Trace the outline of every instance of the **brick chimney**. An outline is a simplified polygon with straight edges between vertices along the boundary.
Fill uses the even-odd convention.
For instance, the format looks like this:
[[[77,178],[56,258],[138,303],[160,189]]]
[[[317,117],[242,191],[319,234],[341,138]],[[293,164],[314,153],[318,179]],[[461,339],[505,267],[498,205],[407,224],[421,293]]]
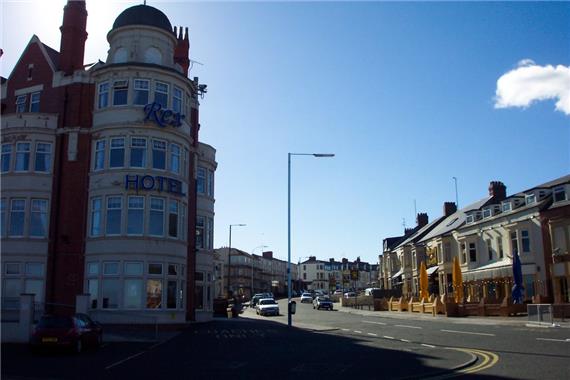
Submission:
[[[174,33],[177,39],[177,44],[174,51],[174,62],[178,64],[182,67],[184,75],[188,76],[189,67],[190,63],[189,56],[189,47],[188,28],[180,27],[177,32],[177,27],[174,27]]]
[[[493,197],[494,201],[501,201],[505,199],[506,197],[506,187],[502,182],[498,181],[491,181],[489,185],[488,191],[490,197]]]
[[[405,228],[404,231],[404,235],[406,236],[414,232],[415,228]]]
[[[330,263],[334,263],[335,261],[335,259],[334,258],[330,258],[329,261]]]
[[[316,256],[309,256],[309,261],[316,261]]]
[[[266,251],[262,252],[262,257],[266,259],[272,259],[273,257],[273,252],[271,251]]]
[[[67,4],[64,8],[64,13],[62,26],[60,27],[61,35],[59,63],[59,69],[65,72],[66,75],[71,75],[76,70],[83,69],[84,52],[85,48],[85,42],[87,38],[86,26],[87,18],[87,12],[84,0],[68,0]]]
[[[427,213],[418,213],[417,216],[416,222],[417,224],[420,228],[428,224],[429,220]]]
[[[449,216],[457,211],[457,204],[456,206],[455,202],[444,202],[443,209],[444,216]]]
[[[348,263],[348,259],[347,258],[343,258],[342,261],[343,264],[347,264]]]

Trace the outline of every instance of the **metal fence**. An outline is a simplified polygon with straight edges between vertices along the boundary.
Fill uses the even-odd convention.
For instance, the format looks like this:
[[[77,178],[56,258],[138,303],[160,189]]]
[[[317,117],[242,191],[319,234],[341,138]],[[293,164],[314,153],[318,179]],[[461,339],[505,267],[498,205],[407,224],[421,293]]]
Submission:
[[[532,324],[541,325],[552,326],[554,323],[553,304],[527,304],[528,323]]]

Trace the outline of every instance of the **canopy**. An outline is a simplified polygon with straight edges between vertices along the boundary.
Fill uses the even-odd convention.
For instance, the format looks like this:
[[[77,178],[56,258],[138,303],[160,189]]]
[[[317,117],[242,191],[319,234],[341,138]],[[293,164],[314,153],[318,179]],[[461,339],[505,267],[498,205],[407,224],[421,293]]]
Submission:
[[[403,271],[403,268],[401,269],[396,273],[392,276],[392,279],[394,279],[402,275]]]
[[[430,276],[436,272],[437,272],[439,267],[437,266],[433,266],[428,268],[427,267],[427,272],[428,276]]]

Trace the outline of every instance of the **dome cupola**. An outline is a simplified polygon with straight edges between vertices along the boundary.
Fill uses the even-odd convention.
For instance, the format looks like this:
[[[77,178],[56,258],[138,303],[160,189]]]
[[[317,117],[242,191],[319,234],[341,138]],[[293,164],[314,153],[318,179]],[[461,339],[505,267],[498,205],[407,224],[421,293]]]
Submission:
[[[173,33],[172,26],[167,16],[160,10],[147,5],[137,5],[124,10],[115,20],[112,30],[115,30],[121,27],[128,26],[140,25],[156,27],[164,30],[170,33]]]

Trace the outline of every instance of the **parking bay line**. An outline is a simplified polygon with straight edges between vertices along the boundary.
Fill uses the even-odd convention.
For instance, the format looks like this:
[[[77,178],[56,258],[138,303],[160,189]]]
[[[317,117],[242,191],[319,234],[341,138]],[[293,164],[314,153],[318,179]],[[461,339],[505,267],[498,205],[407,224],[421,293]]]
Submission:
[[[468,332],[466,331],[448,330],[443,329],[439,331],[453,333],[466,334],[473,335],[490,336],[495,336],[495,334],[487,333]]]

